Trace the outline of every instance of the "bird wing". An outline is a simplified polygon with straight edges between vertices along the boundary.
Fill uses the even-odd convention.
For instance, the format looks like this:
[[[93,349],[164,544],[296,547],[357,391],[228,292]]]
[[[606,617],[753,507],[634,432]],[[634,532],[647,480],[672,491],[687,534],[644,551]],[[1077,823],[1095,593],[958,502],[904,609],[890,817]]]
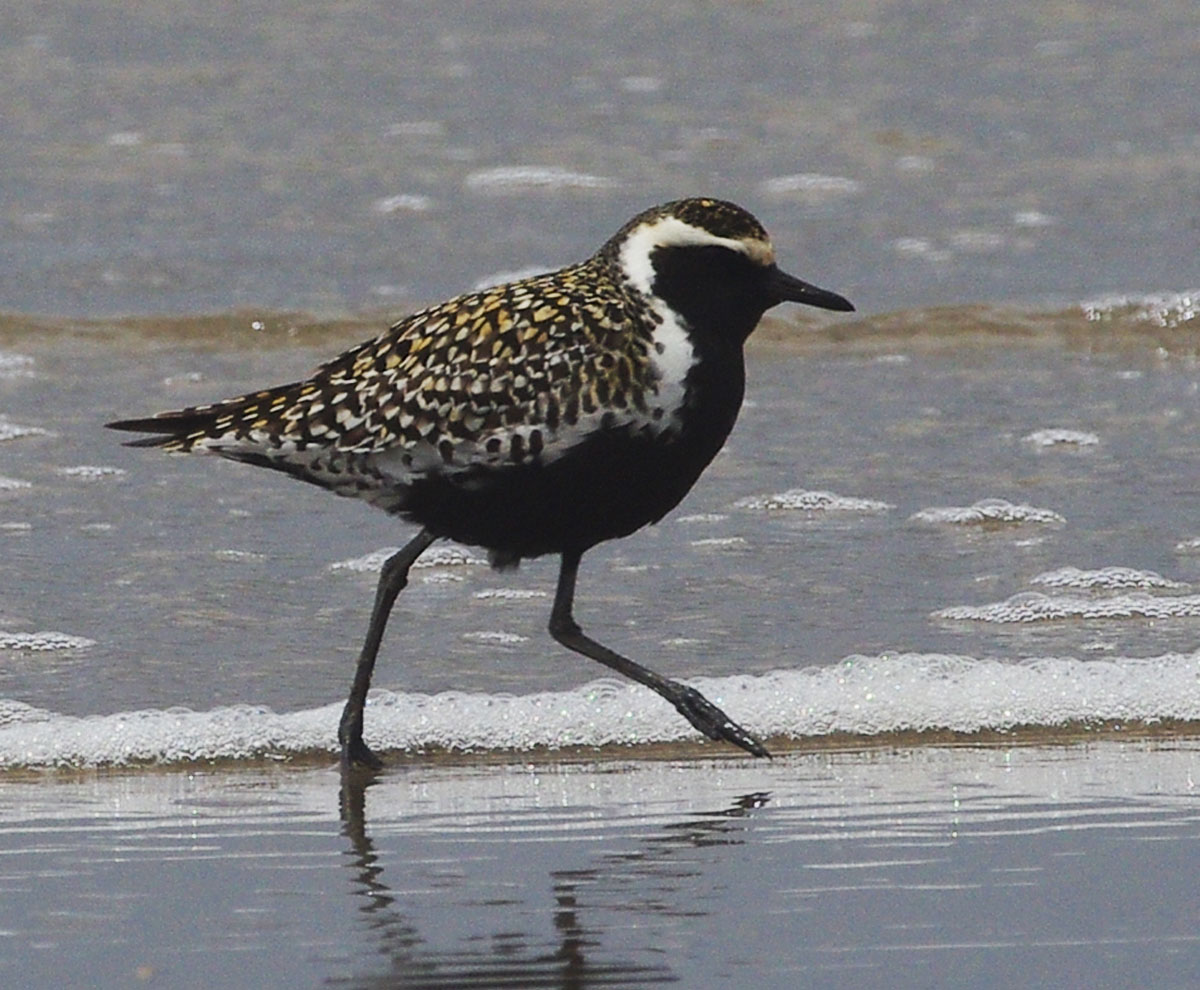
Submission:
[[[119,429],[160,434],[131,442],[173,451],[204,451],[283,470],[333,489],[365,475],[397,481],[432,471],[553,459],[575,446],[595,428],[661,429],[667,417],[655,405],[656,373],[647,357],[650,341],[631,330],[638,303],[585,265],[472,293],[405,318],[374,339],[322,365],[303,380],[200,407],[108,424]]]

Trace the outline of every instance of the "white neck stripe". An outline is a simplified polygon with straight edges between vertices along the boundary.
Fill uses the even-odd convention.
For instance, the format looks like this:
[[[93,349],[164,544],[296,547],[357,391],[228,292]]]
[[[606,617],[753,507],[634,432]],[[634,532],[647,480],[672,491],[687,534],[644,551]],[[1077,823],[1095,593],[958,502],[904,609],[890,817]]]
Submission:
[[[658,248],[695,246],[719,246],[745,255],[755,262],[765,265],[773,263],[774,258],[772,246],[764,240],[747,240],[721,237],[674,217],[665,217],[639,226],[627,237],[620,250],[619,263],[622,271],[634,288],[650,296],[655,275],[650,255]]]

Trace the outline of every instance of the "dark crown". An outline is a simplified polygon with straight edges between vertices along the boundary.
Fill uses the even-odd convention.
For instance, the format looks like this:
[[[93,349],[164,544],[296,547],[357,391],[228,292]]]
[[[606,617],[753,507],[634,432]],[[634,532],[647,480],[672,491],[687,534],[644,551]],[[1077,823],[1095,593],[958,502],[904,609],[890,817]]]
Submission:
[[[648,209],[629,220],[601,248],[597,255],[614,259],[619,253],[623,243],[637,228],[655,221],[672,217],[722,238],[745,240],[768,241],[768,234],[759,221],[742,207],[724,200],[703,197],[677,200]]]

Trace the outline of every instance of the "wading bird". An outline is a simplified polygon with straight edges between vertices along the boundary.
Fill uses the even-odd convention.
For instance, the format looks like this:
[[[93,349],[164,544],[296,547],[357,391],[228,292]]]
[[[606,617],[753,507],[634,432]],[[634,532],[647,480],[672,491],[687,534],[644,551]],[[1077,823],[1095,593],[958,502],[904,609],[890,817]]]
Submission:
[[[746,210],[718,199],[690,198],[655,207],[632,218],[587,261],[554,272],[474,292],[408,316],[380,335],[327,362],[305,379],[209,405],[107,424],[114,429],[154,434],[130,443],[175,452],[203,452],[276,470],[348,497],[360,498],[421,528],[385,565],[338,735],[343,766],[381,766],[363,739],[364,706],[387,618],[414,562],[439,537],[485,548],[494,568],[515,567],[522,558],[558,553],[561,564],[548,630],[559,643],[655,690],[703,734],[765,757],[762,743],[696,690],[652,671],[589,638],[572,617],[580,558],[592,547],[656,522],[680,502],[729,436],[742,402],[745,382],[743,344],[766,310],[786,300],[841,312],[854,309],[846,299],[782,272],[764,227]]]

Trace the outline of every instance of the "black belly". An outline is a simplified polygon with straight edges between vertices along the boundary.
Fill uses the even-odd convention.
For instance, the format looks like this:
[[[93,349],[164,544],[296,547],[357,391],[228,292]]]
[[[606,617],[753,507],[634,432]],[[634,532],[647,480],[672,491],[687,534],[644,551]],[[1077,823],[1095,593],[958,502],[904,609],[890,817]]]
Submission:
[[[488,548],[497,566],[514,565],[519,559],[572,550],[581,552],[602,541],[625,536],[661,518],[682,500],[724,441],[728,429],[705,433],[705,442],[666,441],[632,435],[622,430],[599,432],[557,460],[441,474],[418,480],[408,490],[399,514],[435,533],[465,544]]]

